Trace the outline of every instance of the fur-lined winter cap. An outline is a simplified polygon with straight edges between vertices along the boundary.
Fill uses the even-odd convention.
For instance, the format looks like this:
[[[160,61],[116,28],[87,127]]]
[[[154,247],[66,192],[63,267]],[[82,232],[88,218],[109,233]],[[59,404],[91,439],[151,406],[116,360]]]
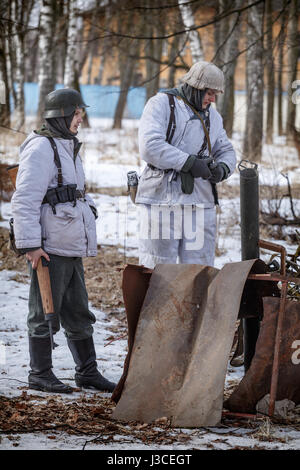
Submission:
[[[186,74],[181,78],[181,82],[186,83],[194,88],[202,90],[203,89],[208,88],[220,91],[222,94],[224,91],[224,74],[217,66],[210,62],[203,61],[199,61],[194,64]]]

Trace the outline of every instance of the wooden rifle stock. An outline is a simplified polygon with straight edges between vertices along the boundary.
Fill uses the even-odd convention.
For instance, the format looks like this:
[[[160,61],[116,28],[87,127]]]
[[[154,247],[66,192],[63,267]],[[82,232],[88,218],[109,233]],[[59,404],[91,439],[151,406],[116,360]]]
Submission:
[[[47,260],[45,258],[41,257],[38,263],[37,270],[37,274],[39,287],[42,300],[43,309],[46,321],[48,322],[52,350],[56,345],[53,340],[52,321],[56,316],[54,310],[52,294],[48,264]],[[16,190],[16,181],[19,165],[13,165],[5,168],[9,175],[12,183]]]
[[[8,167],[7,166],[6,170],[8,173],[12,183],[14,187],[15,190],[16,188],[16,180],[19,167],[19,165],[13,165]]]

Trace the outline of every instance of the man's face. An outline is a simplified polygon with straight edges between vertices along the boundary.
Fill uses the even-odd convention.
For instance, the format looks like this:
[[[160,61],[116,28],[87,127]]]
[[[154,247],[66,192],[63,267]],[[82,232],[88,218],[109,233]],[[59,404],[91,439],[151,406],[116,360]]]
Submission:
[[[73,133],[77,133],[78,131],[79,126],[83,121],[84,114],[84,110],[80,108],[77,108],[75,112],[74,116],[71,122],[70,129],[71,132]]]
[[[215,102],[217,91],[217,90],[212,89],[208,88],[203,98],[202,104],[202,108],[205,109],[206,109],[209,104]]]

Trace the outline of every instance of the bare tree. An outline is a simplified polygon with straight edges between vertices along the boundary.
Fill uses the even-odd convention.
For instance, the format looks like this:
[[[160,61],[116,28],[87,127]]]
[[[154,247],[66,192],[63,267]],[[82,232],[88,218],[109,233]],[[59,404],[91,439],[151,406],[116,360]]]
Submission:
[[[190,48],[192,57],[192,62],[194,63],[200,60],[204,60],[204,54],[200,34],[197,30],[192,30],[187,33],[189,37]],[[180,10],[183,23],[185,28],[188,29],[195,27],[195,22],[193,13],[190,2],[189,0],[178,0],[178,5]]]
[[[76,42],[78,35],[79,28],[78,13],[77,4],[77,0],[70,0],[69,11],[68,33],[67,40],[67,51],[65,64],[64,79],[64,83],[65,87],[73,88],[77,89],[78,79],[78,71],[79,59],[78,48]]]
[[[40,61],[38,82],[39,84],[39,98],[37,118],[38,122],[41,122],[44,108],[44,103],[46,95],[54,89],[56,80],[55,53],[55,47],[53,47],[53,43],[55,36],[56,12],[56,0],[43,0],[40,15],[40,19],[39,52]]]
[[[139,54],[140,43],[139,39],[123,38],[120,43],[119,52],[120,87],[120,91],[114,117],[113,128],[121,129],[122,123],[122,119],[126,104],[127,99],[127,95],[133,79],[135,67],[137,66],[137,58]],[[135,12],[126,16],[125,22],[123,17],[119,16],[119,31],[127,31],[131,24],[137,25],[138,32],[140,32],[143,25],[142,17]],[[127,54],[124,52],[127,51]]]
[[[217,107],[223,118],[224,127],[229,137],[231,137],[233,128],[235,95],[234,97],[234,79],[237,60],[236,58],[239,51],[239,38],[240,34],[241,18],[239,13],[232,14],[227,21],[227,28],[220,28],[219,37],[220,42],[218,47],[216,47],[216,52],[215,57],[218,57],[218,63],[224,73],[225,80],[224,93],[219,95],[217,101]],[[232,2],[226,0],[222,2],[223,12],[231,8]],[[243,5],[243,0],[237,0],[235,5],[237,9]]]
[[[101,85],[103,80],[103,74],[106,62],[107,57],[109,54],[111,50],[111,41],[109,37],[104,37],[106,38],[103,38],[101,51],[100,64],[97,77],[96,76],[95,83]],[[113,2],[108,2],[108,3],[105,8],[105,18],[104,20],[105,28],[106,30],[109,26],[112,20],[113,12]]]
[[[284,52],[284,48],[286,36],[286,26],[288,14],[286,10],[281,17],[281,26],[278,41],[279,52],[278,57],[278,62],[277,85],[277,90],[278,110],[277,114],[278,130],[278,135],[283,135],[284,131],[283,130],[283,91],[282,78],[283,70]]]
[[[273,133],[274,111],[275,87],[274,65],[273,50],[273,23],[272,19],[273,7],[273,0],[266,0],[266,26],[267,30],[266,35],[266,49],[265,53],[266,57],[267,79],[267,111],[266,134],[266,143],[271,144],[273,141]]]
[[[8,53],[7,48],[7,44],[5,40],[5,37],[7,33],[7,22],[2,19],[7,11],[8,9],[8,2],[7,0],[2,3],[0,10],[0,72],[0,121],[2,125],[9,126],[10,124],[10,108],[9,91],[9,87],[7,65],[7,59]]]
[[[263,34],[264,4],[259,2],[248,10],[247,22],[248,28],[247,32],[246,73],[247,104],[246,127],[244,137],[243,153],[246,158],[253,161],[261,161],[263,129],[263,52]],[[248,0],[248,6],[253,2]]]
[[[15,76],[14,76],[16,85],[15,102],[15,106],[13,116],[17,129],[20,129],[23,125],[25,121],[25,109],[24,111],[25,103],[24,91],[25,73],[25,63],[26,53],[24,45],[25,45],[25,35],[28,30],[29,17],[33,4],[33,0],[29,1],[23,0],[11,0],[11,7],[12,31],[15,52]]]
[[[157,93],[160,85],[160,74],[163,46],[163,40],[153,39],[148,39],[143,43],[145,44],[146,64],[146,101],[152,96]],[[165,27],[160,15],[156,14],[151,15],[145,22],[145,30],[148,36],[159,37],[164,35]],[[152,5],[159,6],[159,0],[150,1],[146,0],[145,5],[149,7]],[[143,21],[142,17],[140,21]]]
[[[287,118],[286,131],[287,139],[287,143],[293,145],[294,135],[294,130],[296,113],[296,109],[295,105],[292,100],[292,96],[293,90],[292,86],[297,77],[297,65],[299,52],[298,23],[299,14],[298,9],[298,0],[291,0],[291,4],[289,13],[287,38],[288,54],[288,95]]]

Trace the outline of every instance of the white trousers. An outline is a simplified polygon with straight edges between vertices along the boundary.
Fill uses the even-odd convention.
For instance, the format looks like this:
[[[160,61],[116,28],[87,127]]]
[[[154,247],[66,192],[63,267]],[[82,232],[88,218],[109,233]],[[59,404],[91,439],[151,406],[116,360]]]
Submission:
[[[158,206],[150,205],[140,205],[139,263],[149,268],[154,268],[156,264],[174,264],[178,263],[187,264],[197,264],[214,266],[215,248],[216,224],[216,212],[215,208],[204,209],[202,205],[195,205]]]

